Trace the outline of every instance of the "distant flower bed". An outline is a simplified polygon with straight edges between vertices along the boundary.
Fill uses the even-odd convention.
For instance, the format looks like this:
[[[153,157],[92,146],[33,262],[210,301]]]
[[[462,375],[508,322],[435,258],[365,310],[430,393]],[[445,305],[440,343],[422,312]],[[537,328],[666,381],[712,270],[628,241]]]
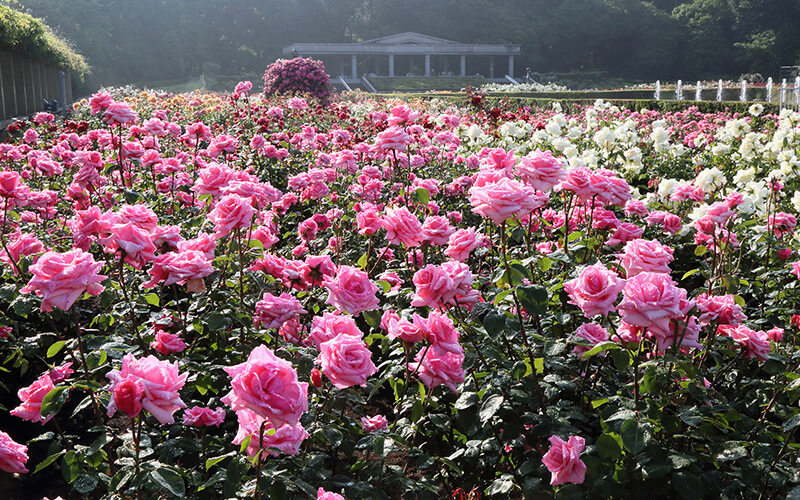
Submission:
[[[349,102],[301,94],[266,96],[242,81],[230,94],[170,94],[111,88],[77,104],[66,121],[45,113],[9,126],[10,141],[0,145],[0,228],[0,353],[4,360],[0,383],[0,474],[12,497],[163,498],[470,498],[781,497],[796,493],[800,382],[797,213],[800,209],[798,113],[767,114],[755,104],[746,115],[621,110],[599,100],[592,106],[540,109],[493,107],[474,90],[460,107],[433,100],[412,104],[355,97]]]
[[[543,84],[537,83],[523,83],[518,85],[510,84],[503,84],[492,83],[481,86],[481,90],[485,92],[499,92],[503,93],[514,92],[553,92],[568,91],[567,87],[566,87],[552,83]]]

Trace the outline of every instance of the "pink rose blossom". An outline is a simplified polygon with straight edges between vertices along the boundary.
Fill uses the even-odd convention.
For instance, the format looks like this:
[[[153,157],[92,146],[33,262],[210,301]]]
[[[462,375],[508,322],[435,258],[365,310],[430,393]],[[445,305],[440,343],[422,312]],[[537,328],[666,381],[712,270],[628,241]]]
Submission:
[[[698,320],[701,325],[707,325],[714,321],[718,321],[721,324],[736,325],[747,319],[741,307],[735,301],[735,297],[731,294],[720,296],[710,295],[703,293],[696,298],[697,309],[700,313]]]
[[[610,337],[608,332],[601,326],[594,323],[584,323],[579,326],[572,339],[580,343],[573,349],[573,353],[577,354],[581,357],[596,345],[602,342],[608,341]],[[601,356],[605,356],[605,351],[599,355]]]
[[[54,306],[66,311],[86,292],[92,295],[97,295],[105,289],[100,283],[107,277],[96,273],[103,267],[104,262],[95,262],[92,255],[80,249],[74,249],[65,253],[49,252],[44,253],[35,264],[31,265],[29,269],[33,276],[27,285],[21,289],[19,293],[29,293],[33,291],[42,298],[41,311],[46,312],[52,311]]]
[[[599,315],[606,315],[615,310],[614,304],[619,293],[625,285],[625,280],[620,279],[616,272],[607,269],[600,261],[592,266],[585,268],[578,277],[564,284],[564,288],[570,298],[570,303],[578,306],[587,318]]]
[[[454,294],[455,284],[449,274],[439,266],[433,265],[429,265],[424,268],[416,272],[413,278],[413,282],[415,286],[415,292],[412,298],[412,305],[416,307],[430,306],[435,307],[451,298]]]
[[[226,414],[224,408],[218,408],[214,410],[204,407],[195,406],[191,408],[186,409],[183,414],[183,421],[184,425],[198,427],[207,427],[214,426],[218,427],[224,421]]]
[[[320,487],[317,492],[317,500],[346,500],[343,496],[333,492],[329,492]]]
[[[142,400],[144,396],[144,391],[143,384],[134,378],[130,377],[126,377],[115,384],[112,389],[110,399],[116,409],[126,414],[130,418],[136,418],[142,410]]]
[[[254,457],[259,449],[263,448],[271,456],[278,456],[280,452],[291,455],[297,455],[303,442],[309,435],[300,423],[281,425],[276,429],[270,420],[266,420],[251,410],[242,409],[236,411],[239,427],[236,435],[233,440],[233,444],[238,445],[242,443],[249,437],[250,442],[246,450],[247,456]],[[263,436],[262,442],[259,447],[259,436]],[[264,424],[264,433],[261,433],[262,424]]]
[[[343,389],[356,385],[366,386],[366,381],[369,376],[375,373],[377,369],[371,359],[371,353],[364,342],[360,338],[346,334],[341,334],[321,344],[318,362],[321,366],[322,373],[339,389]]]
[[[186,349],[187,345],[179,335],[162,331],[158,331],[155,336],[155,340],[149,344],[151,348],[164,355],[180,352]]]
[[[435,345],[433,345],[428,348],[420,351],[415,358],[416,364],[407,366],[409,370],[417,370],[417,374],[427,388],[431,389],[443,383],[455,393],[457,393],[457,384],[463,383],[465,374],[463,367],[464,353],[456,353],[445,350]]]
[[[229,194],[222,197],[213,210],[209,212],[208,217],[215,225],[215,238],[220,239],[228,234],[234,229],[246,228],[250,227],[253,217],[256,212],[252,205],[251,198],[245,198],[235,194]]]
[[[486,236],[476,232],[475,227],[470,227],[466,229],[459,229],[452,233],[448,239],[448,246],[443,253],[450,258],[462,262],[466,262],[471,252],[477,248],[486,244]]]
[[[516,167],[516,173],[521,180],[533,188],[540,191],[547,191],[551,189],[565,177],[566,173],[563,169],[563,160],[553,157],[551,151],[544,151],[536,150],[521,158]]]
[[[235,411],[244,410],[251,410],[261,417],[269,420],[275,427],[287,424],[293,426],[298,424],[300,417],[308,408],[308,384],[298,382],[297,373],[290,362],[277,357],[272,350],[261,344],[251,352],[246,362],[224,369],[232,378],[232,390],[222,400]]]
[[[377,297],[378,287],[370,281],[367,273],[350,266],[340,266],[335,277],[325,279],[324,286],[330,291],[326,302],[342,312],[348,312],[353,315],[357,315],[365,311],[376,309],[380,303]]]
[[[188,374],[179,374],[177,362],[171,363],[159,360],[153,356],[149,356],[137,359],[133,354],[127,354],[123,359],[121,370],[113,370],[106,375],[112,382],[110,391],[113,395],[118,384],[127,379],[141,384],[143,391],[141,406],[148,411],[162,424],[174,424],[173,414],[176,410],[187,407],[180,398],[179,391],[185,384]],[[113,397],[108,406],[108,416],[113,415],[117,408]]]
[[[734,342],[740,345],[745,352],[745,357],[751,359],[755,358],[762,362],[768,360],[767,356],[771,350],[770,339],[766,333],[762,331],[755,331],[744,325],[737,325],[739,326],[720,325],[717,330],[718,335],[730,336]]]
[[[0,431],[0,469],[12,474],[19,473],[19,474],[28,472],[24,465],[28,462],[27,446],[15,442],[7,433]]]
[[[448,219],[443,216],[429,216],[425,221],[422,227],[425,240],[431,244],[440,246],[448,244],[448,238],[453,234],[455,230],[449,223]]]
[[[578,436],[570,436],[566,442],[556,435],[552,435],[549,439],[551,446],[547,453],[542,457],[542,462],[552,474],[551,480],[550,484],[554,486],[566,483],[581,484],[585,481],[586,466],[580,458],[581,453],[585,447],[585,439]]]
[[[300,314],[304,314],[307,312],[296,298],[289,294],[283,293],[278,297],[266,292],[261,300],[255,305],[255,313],[253,316],[253,322],[256,327],[260,326],[265,329],[280,328],[284,323]]]
[[[53,416],[52,414],[43,419],[41,412],[41,407],[43,399],[55,387],[49,373],[45,373],[30,385],[19,390],[17,394],[21,402],[19,406],[11,410],[10,414],[31,422],[38,422],[47,423]]]
[[[684,317],[693,304],[686,299],[686,290],[677,287],[669,274],[661,273],[644,272],[628,279],[623,290],[623,299],[617,308],[623,320],[629,324],[646,328],[652,333],[653,330],[667,334],[669,333],[669,324],[671,320]]]
[[[381,220],[381,225],[388,231],[386,236],[390,243],[398,245],[402,244],[408,247],[418,247],[424,239],[423,227],[417,218],[405,207],[399,207],[401,208],[387,209]]]
[[[194,250],[184,250],[177,253],[172,252],[160,255],[156,258],[150,271],[152,278],[141,285],[145,288],[151,288],[163,281],[165,286],[187,283],[187,291],[198,292],[205,290],[204,278],[212,273],[214,269],[212,262],[202,251]]]
[[[473,186],[470,190],[470,202],[473,208],[473,212],[489,218],[496,224],[499,225],[511,217],[522,217],[543,205],[534,189],[515,180],[504,177],[494,182],[490,182],[481,187]]]
[[[622,253],[618,255],[621,266],[625,269],[628,279],[642,272],[661,273],[670,273],[669,263],[674,260],[673,253],[673,249],[654,240],[635,239],[626,243]]]
[[[386,418],[382,415],[376,415],[369,417],[361,417],[360,422],[361,422],[362,430],[367,433],[371,433],[388,428],[388,422]]]

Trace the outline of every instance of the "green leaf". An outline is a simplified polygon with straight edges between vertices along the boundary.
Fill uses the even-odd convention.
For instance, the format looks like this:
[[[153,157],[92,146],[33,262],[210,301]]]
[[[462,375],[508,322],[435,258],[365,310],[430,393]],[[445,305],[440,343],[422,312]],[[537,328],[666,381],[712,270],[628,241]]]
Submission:
[[[360,257],[357,262],[357,267],[360,269],[365,269],[368,263],[368,256],[366,252],[360,256]]]
[[[543,374],[544,372],[544,358],[535,358],[534,361],[534,367],[536,371],[537,374]]]
[[[749,455],[745,446],[747,443],[740,441],[727,441],[723,447],[723,451],[718,454],[716,458],[717,460],[722,462],[729,461],[734,461]]]
[[[539,260],[538,265],[541,271],[545,272],[549,271],[552,267],[552,261],[551,259],[547,257],[543,257],[543,258]]]
[[[85,495],[96,489],[99,484],[98,476],[87,474],[82,474],[78,476],[73,484],[73,488],[80,494]]]
[[[683,472],[676,472],[672,477],[672,483],[673,487],[681,497],[687,500],[704,499],[704,489],[703,482],[696,475]]]
[[[207,459],[205,465],[206,470],[210,469],[213,466],[233,455],[230,453],[224,455]]]
[[[69,387],[65,386],[57,386],[46,394],[42,400],[40,411],[43,418],[56,414],[67,400],[69,392]]]
[[[700,268],[696,268],[686,272],[681,279],[682,280],[684,280],[689,277],[695,274],[700,272]]]
[[[620,345],[618,343],[611,341],[605,341],[597,344],[591,349],[582,355],[580,359],[587,359],[600,353],[610,350],[616,350],[620,349]]]
[[[430,200],[430,194],[427,189],[423,188],[417,188],[414,197],[415,200],[424,205],[427,205]]]
[[[615,367],[620,371],[625,371],[630,366],[632,359],[630,353],[624,349],[620,349],[611,352],[611,356],[613,360]]]
[[[796,414],[783,424],[783,429],[786,433],[787,432],[793,429],[799,425],[800,425],[800,414]]]
[[[487,491],[487,495],[491,496],[498,495],[506,495],[514,486],[513,475],[507,473],[503,473],[501,477],[492,482],[490,486]]]
[[[616,460],[621,454],[623,450],[615,438],[607,434],[603,434],[597,439],[596,444],[598,454],[602,459],[612,461]]]
[[[134,467],[130,466],[125,466],[118,471],[113,477],[109,486],[109,490],[115,492],[121,490],[130,480],[134,474]]]
[[[532,315],[542,315],[546,313],[549,300],[548,292],[545,288],[539,285],[527,285],[517,287],[517,297],[523,307]]]
[[[66,450],[61,450],[49,456],[37,465],[31,475],[35,474],[46,467],[52,463],[64,454],[66,453]]]
[[[495,394],[484,400],[479,413],[480,422],[484,424],[493,417],[502,405],[504,400],[503,396],[499,394]]]
[[[48,348],[47,353],[47,358],[50,358],[54,356],[63,349],[63,348],[66,343],[66,341],[60,341],[55,342]]]
[[[495,311],[491,311],[484,317],[483,322],[484,327],[489,335],[493,337],[499,336],[502,331],[504,330],[506,322],[506,316],[503,314]]]
[[[474,392],[463,392],[459,397],[455,403],[454,406],[455,409],[460,411],[475,406],[478,402],[478,394]]]
[[[158,307],[160,303],[160,300],[158,295],[154,293],[150,293],[143,296],[143,297],[147,302],[147,303],[156,307]]]
[[[567,238],[568,242],[572,242],[578,239],[584,235],[581,231],[575,231],[571,233],[570,233]]]
[[[707,251],[707,247],[703,245],[698,245],[695,250],[694,252],[695,256],[700,256],[704,255]]]
[[[150,473],[151,478],[164,489],[168,491],[172,494],[179,497],[184,497],[185,493],[185,484],[181,475],[176,471],[170,468],[163,467],[152,471]]]
[[[64,478],[70,484],[74,481],[80,472],[80,462],[75,451],[69,451],[63,456],[61,463],[61,471]]]
[[[634,454],[637,454],[644,450],[645,446],[644,441],[645,436],[639,427],[638,422],[634,419],[630,419],[623,422],[620,430],[620,434],[624,448]]]

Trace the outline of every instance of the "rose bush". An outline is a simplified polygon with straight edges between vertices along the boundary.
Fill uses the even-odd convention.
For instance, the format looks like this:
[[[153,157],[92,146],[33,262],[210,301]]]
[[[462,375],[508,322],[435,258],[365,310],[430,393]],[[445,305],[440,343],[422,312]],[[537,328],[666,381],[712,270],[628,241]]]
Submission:
[[[466,494],[505,498],[780,497],[798,494],[796,429],[800,426],[800,355],[796,348],[800,269],[795,216],[800,209],[797,113],[743,115],[726,112],[626,110],[603,104],[541,109],[455,105],[434,99],[406,103],[353,96],[324,103],[288,94],[253,95],[244,83],[231,94],[167,94],[113,88],[78,104],[67,119],[19,121],[0,148],[0,247],[0,350],[4,360],[0,391],[0,482],[14,497],[115,498],[316,498],[442,498]]]

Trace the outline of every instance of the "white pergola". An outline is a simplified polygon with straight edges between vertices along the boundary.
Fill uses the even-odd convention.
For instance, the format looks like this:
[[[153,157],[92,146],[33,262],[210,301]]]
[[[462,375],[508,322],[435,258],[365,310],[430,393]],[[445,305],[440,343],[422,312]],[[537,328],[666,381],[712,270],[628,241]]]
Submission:
[[[296,57],[337,58],[343,64],[349,57],[350,75],[352,80],[358,80],[358,66],[359,56],[387,58],[388,62],[388,76],[395,77],[395,56],[424,56],[424,76],[431,76],[431,56],[459,56],[459,76],[466,76],[467,66],[467,57],[485,56],[489,58],[489,78],[494,78],[494,56],[507,57],[508,68],[507,75],[514,77],[514,56],[520,54],[520,45],[512,44],[465,44],[412,32],[407,32],[381,38],[355,43],[296,43],[283,48],[283,55]]]

